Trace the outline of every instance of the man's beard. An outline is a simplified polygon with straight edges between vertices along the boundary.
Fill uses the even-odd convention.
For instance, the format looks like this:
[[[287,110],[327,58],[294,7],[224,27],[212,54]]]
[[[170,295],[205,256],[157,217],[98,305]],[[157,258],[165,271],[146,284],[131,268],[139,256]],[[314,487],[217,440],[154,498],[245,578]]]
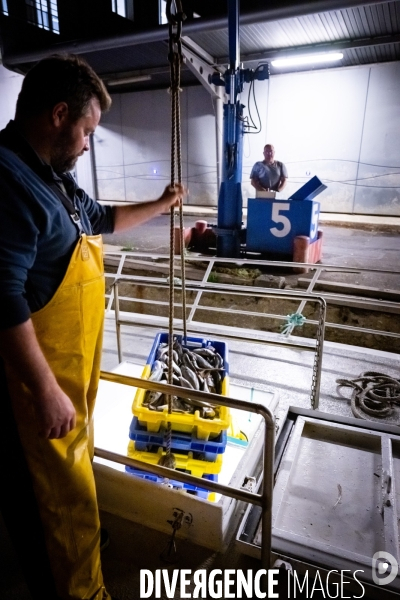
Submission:
[[[51,166],[56,173],[64,173],[73,169],[80,155],[73,154],[70,150],[71,146],[71,139],[70,132],[68,129],[63,132],[61,132],[58,139],[54,144],[52,149]]]

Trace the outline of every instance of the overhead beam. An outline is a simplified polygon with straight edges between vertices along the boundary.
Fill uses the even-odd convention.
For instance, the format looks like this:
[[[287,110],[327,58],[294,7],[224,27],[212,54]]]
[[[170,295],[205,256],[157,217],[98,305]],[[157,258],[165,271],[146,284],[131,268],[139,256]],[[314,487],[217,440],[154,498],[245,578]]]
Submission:
[[[210,66],[214,66],[216,63],[216,59],[203,48],[200,46],[189,37],[185,35],[186,36],[182,36],[182,42],[185,47],[192,51],[201,59]]]
[[[159,75],[168,74],[170,70],[169,66],[161,65],[159,66],[120,72],[117,71],[101,74],[101,79],[106,83],[112,79],[121,78],[121,80],[128,78],[134,77]]]
[[[207,90],[213,98],[220,98],[224,101],[224,89],[209,83],[208,76],[221,69],[217,67],[215,58],[212,56],[187,36],[182,36],[182,51],[184,58],[184,63],[183,68],[192,71]],[[170,67],[165,65],[140,69],[125,71],[121,72],[117,71],[101,74],[102,80],[107,84],[109,80],[121,79],[121,84],[126,79],[134,77],[164,75],[170,73]]]
[[[206,63],[201,59],[191,50],[183,45],[182,46],[182,53],[186,60],[185,63],[187,68],[192,71],[207,90],[211,94],[212,98],[219,98],[223,99],[225,90],[224,89],[209,82],[208,77],[214,73],[215,73],[216,69]]]
[[[214,67],[215,62],[214,58],[187,36],[183,38],[182,51],[185,61],[186,66],[193,72],[205,88],[210,93],[215,109],[215,122],[216,144],[217,168],[217,184],[219,189],[222,178],[223,133],[223,104],[226,96],[224,87],[217,86],[209,82],[209,76],[213,75],[218,68]]]
[[[50,46],[46,48],[36,49],[31,52],[13,52],[3,57],[5,65],[10,66],[38,61],[52,52],[72,52],[80,54],[87,54],[92,52],[125,47],[168,39],[168,24],[152,29],[116,36],[87,40],[75,40]],[[386,4],[388,0],[311,0],[307,2],[301,2],[291,1],[284,4],[279,0],[269,4],[264,9],[251,12],[243,12],[240,16],[240,26],[264,22],[268,22],[299,17],[324,12],[375,4]],[[198,18],[184,24],[183,33],[189,35],[210,30],[227,29],[227,15],[219,17],[207,19]],[[3,17],[4,21],[9,17]]]

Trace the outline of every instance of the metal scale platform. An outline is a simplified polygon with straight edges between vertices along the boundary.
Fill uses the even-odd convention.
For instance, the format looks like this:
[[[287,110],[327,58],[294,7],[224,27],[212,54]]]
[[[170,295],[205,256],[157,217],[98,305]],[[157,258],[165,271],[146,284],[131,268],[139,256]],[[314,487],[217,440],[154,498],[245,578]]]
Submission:
[[[368,597],[387,598],[396,597],[400,591],[400,576],[395,576],[399,558],[398,508],[400,500],[400,436],[398,427],[290,407],[276,445],[275,476],[272,517],[272,550],[274,554],[287,559],[296,571],[312,573],[318,570],[327,573],[332,570],[345,571],[348,576],[358,570],[357,577],[366,585],[372,585]],[[260,510],[250,505],[238,530],[237,543],[243,552],[257,557],[261,555]],[[353,587],[359,596],[361,587],[354,582],[347,589]]]

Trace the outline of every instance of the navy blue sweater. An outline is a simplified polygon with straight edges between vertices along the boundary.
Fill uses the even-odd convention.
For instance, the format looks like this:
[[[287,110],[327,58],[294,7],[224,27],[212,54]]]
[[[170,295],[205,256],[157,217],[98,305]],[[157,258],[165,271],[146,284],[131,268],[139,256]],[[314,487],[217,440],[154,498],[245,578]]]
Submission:
[[[56,175],[50,166],[43,162],[19,133],[16,125],[12,120],[0,134],[0,329],[5,329],[25,322],[32,313],[45,306],[52,297],[63,279],[73,251],[79,238],[79,231],[59,197],[50,187],[62,182],[79,215],[85,232],[89,234],[112,233],[114,226],[112,207],[101,205],[94,201],[80,188],[70,174]]]

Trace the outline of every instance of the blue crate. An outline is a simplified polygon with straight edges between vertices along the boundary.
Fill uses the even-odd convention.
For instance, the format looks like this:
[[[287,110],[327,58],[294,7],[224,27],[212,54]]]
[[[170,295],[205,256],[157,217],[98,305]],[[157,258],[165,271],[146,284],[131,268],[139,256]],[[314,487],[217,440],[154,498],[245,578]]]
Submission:
[[[200,453],[204,455],[204,460],[212,462],[216,460],[217,455],[225,452],[227,441],[227,430],[223,430],[217,437],[209,440],[199,439],[196,437],[194,431],[187,433],[176,431],[172,431],[172,440],[171,447],[172,451]],[[149,432],[145,426],[140,425],[137,417],[133,417],[130,427],[129,434],[130,439],[135,441],[135,449],[139,451],[149,451],[151,446],[162,447],[166,447],[166,428],[162,427],[158,432]]]
[[[188,493],[196,496],[202,498],[207,499],[210,493],[209,491],[203,488],[189,484],[178,481],[173,480],[169,480],[169,484],[171,484],[174,489],[185,489]],[[130,474],[156,483],[163,483],[165,480],[165,478],[156,476],[156,475],[137,469],[125,465],[125,471]],[[211,481],[218,482],[218,475],[208,474],[203,475],[203,479]]]
[[[228,352],[226,343],[224,342],[203,338],[188,336],[187,339],[186,347],[190,349],[213,346],[223,359],[224,363],[224,369],[222,373],[223,378],[229,374]],[[156,334],[147,362],[151,367],[156,359],[156,355],[158,348],[161,343],[168,343],[168,333],[161,332]],[[174,335],[182,345],[183,342],[183,335]]]

